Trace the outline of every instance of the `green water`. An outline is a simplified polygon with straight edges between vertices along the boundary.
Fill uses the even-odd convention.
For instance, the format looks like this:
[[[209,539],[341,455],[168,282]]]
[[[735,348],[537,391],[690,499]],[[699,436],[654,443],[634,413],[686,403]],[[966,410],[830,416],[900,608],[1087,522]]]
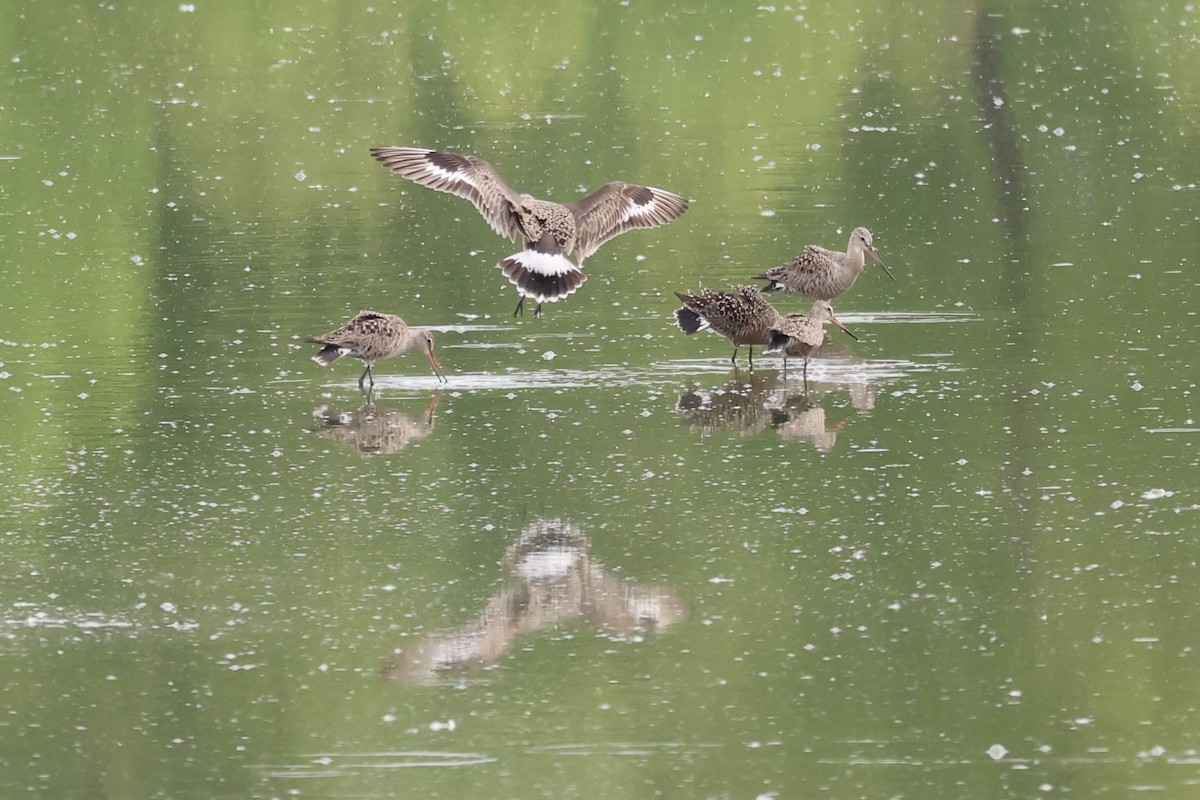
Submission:
[[[67,5],[15,0],[0,10],[0,254],[0,543],[0,796],[45,798],[508,797],[882,798],[1193,797],[1200,778],[1200,523],[1195,172],[1200,74],[1196,9],[1135,2],[1099,10],[1073,4],[677,5],[646,3],[147,3]],[[462,150],[487,158],[519,189],[565,201],[616,178],[683,193],[693,207],[672,225],[616,238],[587,261],[588,284],[539,320],[510,317],[517,297],[493,265],[512,251],[464,201],[389,176],[366,152],[384,143]],[[837,334],[811,365],[808,390],[771,355],[733,370],[728,343],[710,334],[687,338],[673,325],[674,290],[732,286],[816,243],[841,249],[854,225],[868,226],[897,283],[871,265],[836,309],[862,342]],[[363,408],[357,362],[318,369],[303,336],[327,331],[364,307],[435,328],[445,387],[416,354],[379,364],[373,406]],[[802,298],[776,298],[783,311],[805,310]]]

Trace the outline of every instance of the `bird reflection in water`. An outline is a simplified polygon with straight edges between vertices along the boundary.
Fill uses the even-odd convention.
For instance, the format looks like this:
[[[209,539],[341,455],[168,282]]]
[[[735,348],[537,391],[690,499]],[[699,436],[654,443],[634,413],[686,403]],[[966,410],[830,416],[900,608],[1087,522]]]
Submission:
[[[644,585],[612,574],[590,551],[590,540],[576,524],[563,520],[539,518],[528,525],[517,541],[507,549],[503,563],[514,579],[491,598],[477,618],[457,630],[435,633],[401,650],[382,667],[381,674],[388,679],[418,682],[432,681],[455,671],[493,665],[514,648],[522,638],[542,629],[582,619],[603,627],[613,638],[633,639],[650,630],[662,630],[687,618],[687,605],[671,587]]]
[[[313,410],[313,417],[320,422],[315,432],[324,438],[352,447],[363,456],[392,454],[404,449],[413,441],[428,436],[433,430],[435,413],[440,397],[436,394],[431,396],[424,411],[416,414],[384,407],[374,402],[372,393],[368,393],[364,404],[356,410],[339,410],[329,405],[323,405]]]
[[[720,431],[728,431],[743,436],[755,436],[770,427],[783,439],[808,442],[821,452],[829,452],[834,446],[838,435],[846,426],[845,420],[829,424],[822,402],[823,397],[844,390],[849,392],[852,407],[861,414],[874,410],[876,389],[871,383],[854,383],[850,384],[807,382],[808,391],[798,391],[804,385],[800,376],[784,381],[776,374],[754,374],[740,377],[724,385],[707,390],[693,389],[680,395],[676,406],[689,427],[706,437]]]
[[[831,451],[835,445],[838,433],[846,426],[844,419],[830,426],[827,422],[825,411],[814,391],[810,393],[789,398],[785,396],[777,406],[772,408],[773,426],[780,438],[792,441],[808,442],[822,454]]]
[[[765,430],[773,419],[768,397],[780,387],[778,375],[771,373],[754,373],[741,376],[724,385],[704,392],[698,388],[680,395],[677,406],[689,427],[706,437],[716,432],[728,430],[744,436],[753,436]]]
[[[879,384],[874,380],[868,379],[864,370],[857,369],[867,362],[844,337],[832,337],[827,330],[825,341],[820,352],[820,359],[839,365],[838,373],[845,375],[854,375],[854,381],[809,381],[809,395],[831,395],[844,388],[849,396],[851,407],[861,414],[874,411]],[[803,382],[789,371],[786,385],[790,393],[793,387],[800,388]]]

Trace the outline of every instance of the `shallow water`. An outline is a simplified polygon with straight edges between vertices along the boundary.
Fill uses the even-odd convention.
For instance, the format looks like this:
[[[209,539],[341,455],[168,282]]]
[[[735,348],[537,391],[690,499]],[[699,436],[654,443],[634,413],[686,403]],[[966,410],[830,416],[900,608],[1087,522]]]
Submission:
[[[1133,3],[1098,16],[1071,5],[692,8],[664,12],[634,4],[562,4],[501,13],[491,4],[178,6],[69,6],[19,2],[6,11],[0,235],[7,289],[0,300],[0,570],[0,660],[10,677],[0,689],[0,795],[40,797],[395,797],[398,787],[425,797],[905,797],[1192,796],[1197,782],[1197,493],[1195,185],[1187,166],[1197,137],[1195,11]],[[492,265],[512,251],[463,200],[416,187],[379,169],[366,150],[376,144],[413,144],[479,153],[522,190],[568,199],[616,177],[685,193],[693,207],[671,226],[619,236],[587,261],[588,284],[541,319],[511,317],[516,297]],[[673,324],[674,290],[734,285],[816,243],[841,249],[854,225],[868,225],[896,283],[871,264],[836,309],[861,342],[834,331],[807,371],[755,351],[753,370],[717,335],[683,336]],[[432,327],[449,382],[440,386],[418,354],[380,363],[371,397],[358,393],[359,362],[318,369],[303,336],[330,329],[363,307]],[[808,303],[775,295],[785,312]]]

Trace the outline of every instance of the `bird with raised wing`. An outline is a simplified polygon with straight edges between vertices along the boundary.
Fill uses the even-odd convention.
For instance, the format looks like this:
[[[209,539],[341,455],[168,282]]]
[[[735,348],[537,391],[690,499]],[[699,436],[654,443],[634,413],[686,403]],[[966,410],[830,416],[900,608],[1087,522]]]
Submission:
[[[497,265],[516,288],[520,298],[513,316],[521,314],[526,297],[536,302],[534,317],[541,316],[542,304],[560,301],[578,290],[588,279],[581,266],[604,243],[629,230],[659,227],[679,218],[687,209],[689,203],[678,194],[652,187],[616,181],[607,183],[579,200],[564,205],[515,191],[489,162],[472,155],[411,147],[372,147],[370,154],[392,172],[425,187],[458,196],[471,202],[496,233],[512,240],[523,240],[524,249],[501,260]],[[573,255],[578,265],[568,259]]]

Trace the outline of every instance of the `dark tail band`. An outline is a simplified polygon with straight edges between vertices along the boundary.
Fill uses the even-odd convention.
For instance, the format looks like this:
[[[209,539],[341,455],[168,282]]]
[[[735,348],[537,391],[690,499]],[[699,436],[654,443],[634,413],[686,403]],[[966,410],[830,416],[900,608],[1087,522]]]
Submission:
[[[674,312],[677,323],[679,327],[685,334],[690,335],[697,333],[704,325],[703,319],[694,311],[685,307],[681,307]]]
[[[772,329],[770,336],[770,340],[768,345],[764,351],[770,353],[783,351],[791,341],[791,337],[786,334]]]
[[[583,271],[561,259],[570,268],[553,271],[540,271],[535,268],[541,265],[537,261],[527,265],[521,253],[504,259],[497,265],[523,297],[528,297],[540,304],[562,300],[578,290],[588,279]]]

